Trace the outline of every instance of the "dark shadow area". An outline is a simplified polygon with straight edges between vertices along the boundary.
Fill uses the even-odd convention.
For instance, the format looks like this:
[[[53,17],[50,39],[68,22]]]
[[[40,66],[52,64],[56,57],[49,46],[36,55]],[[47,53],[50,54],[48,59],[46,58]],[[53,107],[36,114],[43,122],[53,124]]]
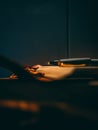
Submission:
[[[45,106],[41,108],[40,113],[36,114],[31,112],[27,112],[16,109],[0,108],[0,129],[3,130],[9,129],[20,130],[37,130],[41,129],[46,130],[56,129],[61,130],[70,130],[74,129],[79,130],[93,130],[91,129],[97,130],[98,128],[98,122],[92,119],[88,119],[81,116],[77,116],[72,114],[68,114],[68,113],[63,111],[58,108],[49,106],[47,107],[45,107]]]

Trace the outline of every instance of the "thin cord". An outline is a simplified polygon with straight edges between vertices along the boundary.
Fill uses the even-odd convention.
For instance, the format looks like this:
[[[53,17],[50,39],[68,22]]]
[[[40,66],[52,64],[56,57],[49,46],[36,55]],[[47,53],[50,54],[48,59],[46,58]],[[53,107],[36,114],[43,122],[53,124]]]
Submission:
[[[71,0],[66,0],[66,25],[67,35],[66,33],[67,37],[67,58],[70,58],[70,6],[69,8],[70,4],[69,5],[70,1]]]

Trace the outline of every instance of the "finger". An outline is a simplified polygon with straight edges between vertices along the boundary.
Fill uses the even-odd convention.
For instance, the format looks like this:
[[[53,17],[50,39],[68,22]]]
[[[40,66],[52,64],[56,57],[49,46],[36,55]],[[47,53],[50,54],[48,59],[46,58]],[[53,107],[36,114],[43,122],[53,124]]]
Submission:
[[[34,69],[38,69],[38,68],[43,66],[40,65],[35,65],[31,67]]]

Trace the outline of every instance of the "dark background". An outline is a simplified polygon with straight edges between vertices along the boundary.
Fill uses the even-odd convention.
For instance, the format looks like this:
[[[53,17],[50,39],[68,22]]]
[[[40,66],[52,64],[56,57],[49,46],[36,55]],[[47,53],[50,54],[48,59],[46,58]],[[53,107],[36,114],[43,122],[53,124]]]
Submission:
[[[70,53],[70,57],[85,57],[98,58],[98,52],[97,54],[98,46],[98,40],[97,36],[98,32],[98,1],[96,0],[55,0],[30,0],[26,0],[22,1],[1,1],[0,4],[0,37],[1,35],[0,42],[0,54],[4,55],[24,65],[42,64],[45,63],[50,60],[62,58],[67,58],[67,53],[68,49],[67,44],[68,42],[70,49],[69,47]],[[67,27],[67,23],[68,21],[68,25]]]

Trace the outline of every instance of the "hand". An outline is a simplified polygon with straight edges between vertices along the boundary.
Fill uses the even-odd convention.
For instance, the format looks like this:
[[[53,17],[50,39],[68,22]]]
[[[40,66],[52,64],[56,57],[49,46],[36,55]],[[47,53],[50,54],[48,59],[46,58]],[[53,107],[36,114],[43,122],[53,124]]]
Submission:
[[[46,81],[60,80],[65,78],[69,76],[73,73],[74,69],[74,67],[66,67],[52,66],[46,66],[36,65],[32,67],[32,68],[36,69],[36,73],[38,73],[43,74],[41,76],[37,77],[39,80]]]

